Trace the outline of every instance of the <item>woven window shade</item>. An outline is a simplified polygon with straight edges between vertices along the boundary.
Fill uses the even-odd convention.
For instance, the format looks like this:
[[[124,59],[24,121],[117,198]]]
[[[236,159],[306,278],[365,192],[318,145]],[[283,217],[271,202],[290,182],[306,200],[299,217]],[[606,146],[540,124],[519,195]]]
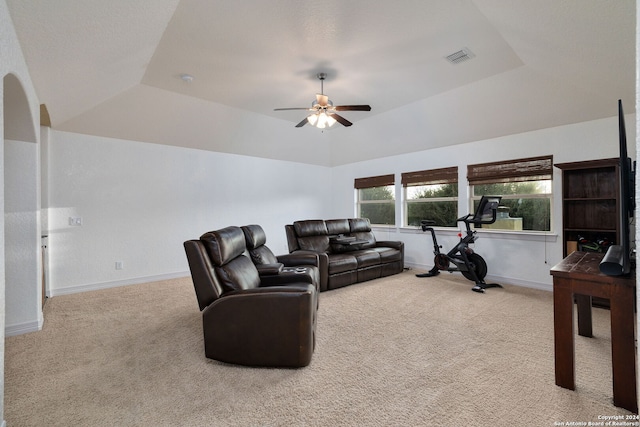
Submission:
[[[538,157],[471,165],[468,165],[467,177],[470,185],[486,184],[493,183],[519,182],[552,179],[553,156],[545,156],[543,157]]]
[[[372,177],[362,178],[356,178],[354,184],[354,189],[360,189],[378,187],[386,186],[390,185],[394,185],[395,181],[395,174],[390,174],[386,175]]]
[[[435,184],[450,184],[458,182],[458,167],[449,167],[446,168],[427,170],[404,173],[402,173],[402,185],[405,186],[430,185]]]

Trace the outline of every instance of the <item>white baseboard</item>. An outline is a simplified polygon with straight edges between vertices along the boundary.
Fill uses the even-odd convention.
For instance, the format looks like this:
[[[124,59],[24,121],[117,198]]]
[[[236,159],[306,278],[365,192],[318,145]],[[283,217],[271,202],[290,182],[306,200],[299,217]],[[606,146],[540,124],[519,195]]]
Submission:
[[[182,272],[170,273],[166,274],[133,278],[123,280],[81,285],[49,290],[49,296],[51,297],[71,294],[117,287],[151,282],[157,281],[168,280],[185,277],[191,275],[187,270]]]
[[[151,282],[185,277],[191,274],[187,271],[179,272],[167,274],[134,278],[124,280],[98,283],[86,285],[82,285],[59,289],[49,289],[49,297],[65,295],[90,291]],[[32,321],[10,325],[5,325],[5,337],[20,335],[32,332],[36,332],[42,330],[44,321],[41,311],[37,321]],[[4,427],[2,424],[0,427]]]
[[[552,292],[553,290],[553,284],[530,281],[508,277],[489,275],[485,276],[485,281],[490,282],[505,283],[513,285],[518,286],[536,289]]]
[[[5,337],[15,336],[20,335],[27,333],[40,331],[43,326],[43,320],[42,318],[36,321],[32,321],[19,324],[9,325],[5,325]]]
[[[509,277],[494,275],[486,275],[485,281],[490,282],[504,283],[513,285],[518,286],[537,289],[547,291],[553,291],[553,285],[549,283],[530,281]],[[432,265],[426,265],[409,263],[405,262],[405,267],[428,271],[434,266]]]

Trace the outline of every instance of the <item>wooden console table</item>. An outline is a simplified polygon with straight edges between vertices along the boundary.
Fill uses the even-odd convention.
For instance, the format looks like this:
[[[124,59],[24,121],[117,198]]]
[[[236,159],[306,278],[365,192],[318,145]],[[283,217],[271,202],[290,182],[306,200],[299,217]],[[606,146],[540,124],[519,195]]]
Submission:
[[[628,276],[608,276],[599,272],[599,265],[604,253],[573,252],[550,270],[553,280],[555,357],[555,375],[556,385],[575,391],[574,334],[574,296],[577,302],[578,322],[578,332],[581,336],[592,337],[591,300],[593,296],[610,300],[613,385],[613,404],[638,414],[636,382],[636,355],[634,325],[635,272]]]

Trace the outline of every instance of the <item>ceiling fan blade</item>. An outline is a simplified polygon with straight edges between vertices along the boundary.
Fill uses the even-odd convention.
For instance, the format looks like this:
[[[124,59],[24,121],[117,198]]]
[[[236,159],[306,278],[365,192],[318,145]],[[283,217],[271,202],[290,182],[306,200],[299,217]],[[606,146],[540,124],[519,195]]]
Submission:
[[[333,108],[337,111],[371,111],[371,107],[368,105],[341,105],[343,106],[338,106]]]
[[[306,117],[305,119],[304,119],[295,126],[296,127],[298,128],[304,126],[308,121]]]
[[[291,108],[275,108],[274,111],[278,111],[293,110],[312,110],[307,107],[293,107]]]
[[[337,114],[334,113],[329,115],[332,117],[338,122],[344,126],[347,127],[352,125],[352,122],[349,121],[343,117]]]
[[[321,106],[327,106],[328,102],[328,96],[323,94],[316,94],[317,103]]]

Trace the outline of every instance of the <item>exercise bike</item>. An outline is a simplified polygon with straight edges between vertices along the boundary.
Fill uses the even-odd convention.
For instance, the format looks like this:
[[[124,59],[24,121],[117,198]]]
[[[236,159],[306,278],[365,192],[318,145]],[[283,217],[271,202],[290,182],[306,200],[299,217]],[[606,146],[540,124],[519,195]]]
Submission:
[[[497,208],[501,200],[502,196],[483,196],[474,214],[469,214],[456,220],[465,224],[466,228],[466,235],[459,234],[461,240],[446,254],[439,252],[442,246],[438,244],[434,228],[435,220],[421,220],[421,227],[423,232],[429,231],[431,233],[434,247],[434,267],[427,273],[416,274],[417,277],[432,277],[438,275],[440,271],[461,272],[464,277],[476,283],[472,290],[483,294],[486,288],[503,287],[495,283],[486,283],[484,279],[487,273],[487,265],[484,259],[468,245],[477,241],[476,231],[471,229],[470,225],[491,224],[496,221]]]

